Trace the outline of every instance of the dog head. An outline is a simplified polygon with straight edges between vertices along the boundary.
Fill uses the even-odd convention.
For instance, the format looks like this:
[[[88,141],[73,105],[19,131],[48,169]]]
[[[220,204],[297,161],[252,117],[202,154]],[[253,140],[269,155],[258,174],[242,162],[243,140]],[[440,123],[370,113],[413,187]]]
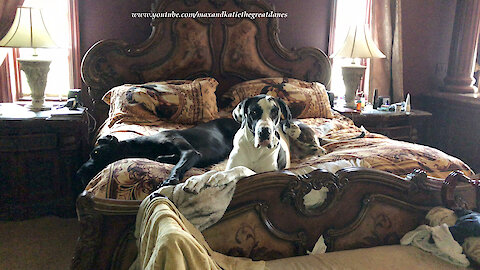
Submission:
[[[77,176],[83,183],[84,185],[88,184],[85,182],[88,181],[92,178],[107,165],[113,161],[113,157],[117,156],[119,150],[118,143],[118,139],[112,135],[108,135],[98,139],[97,146],[91,151],[89,160],[88,160],[81,166],[77,172]]]
[[[291,113],[288,107],[283,100],[267,95],[259,95],[254,97],[248,98],[239,103],[233,112],[233,118],[238,122],[242,124],[242,128],[248,128],[254,135],[254,147],[265,147],[272,148],[277,146],[279,142],[279,134],[277,130],[279,126],[282,117],[288,121],[292,119]]]

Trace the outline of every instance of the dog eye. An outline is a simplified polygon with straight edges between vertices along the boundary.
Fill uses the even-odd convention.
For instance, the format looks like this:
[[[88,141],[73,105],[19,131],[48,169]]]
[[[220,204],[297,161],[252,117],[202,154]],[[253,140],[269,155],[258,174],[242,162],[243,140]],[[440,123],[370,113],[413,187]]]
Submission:
[[[92,156],[90,157],[94,157],[93,158],[97,156],[98,156],[99,152],[98,150],[93,150],[95,151],[92,151],[90,155]]]
[[[278,118],[279,114],[278,116],[278,111],[279,111],[277,107],[273,107],[270,114],[271,118],[274,119]]]

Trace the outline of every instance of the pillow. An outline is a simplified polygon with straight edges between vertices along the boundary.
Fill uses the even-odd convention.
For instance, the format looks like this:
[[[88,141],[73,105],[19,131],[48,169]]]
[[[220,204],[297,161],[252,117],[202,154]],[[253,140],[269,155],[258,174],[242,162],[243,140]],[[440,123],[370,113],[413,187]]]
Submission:
[[[246,98],[252,97],[261,94],[267,94],[276,97],[280,97],[286,102],[290,109],[294,118],[333,118],[327,92],[323,84],[316,82],[307,82],[291,78],[286,78],[276,77],[274,78],[265,78],[248,81],[237,84],[231,87],[222,97],[224,104],[228,102],[227,109],[232,110],[240,102]]]
[[[133,87],[130,85],[124,85],[115,87],[110,90],[103,96],[102,100],[110,106],[109,111],[109,116],[104,124],[110,128],[117,123],[128,123],[126,124],[138,123],[155,122],[159,121],[159,118],[151,112],[146,109],[142,104],[132,104],[128,102],[127,95],[130,91],[128,90]]]
[[[172,80],[160,82],[153,82],[136,85],[124,85],[111,89],[102,99],[111,106],[109,115],[115,117],[115,111],[145,115],[137,108],[140,104],[142,109],[161,119],[182,124],[195,124],[199,122],[206,122],[218,118],[218,111],[215,93],[218,82],[212,78],[200,78],[192,81],[188,80]],[[113,97],[119,99],[112,102]]]

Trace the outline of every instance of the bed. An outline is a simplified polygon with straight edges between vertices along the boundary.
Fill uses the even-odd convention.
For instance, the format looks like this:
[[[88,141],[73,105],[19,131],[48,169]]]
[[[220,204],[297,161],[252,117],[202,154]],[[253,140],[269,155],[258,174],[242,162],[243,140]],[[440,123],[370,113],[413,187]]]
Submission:
[[[319,109],[314,106],[329,106],[323,97],[302,96],[292,106],[300,111],[295,115],[315,130],[319,136],[340,141],[326,145],[327,155],[320,157],[310,157],[294,164],[289,170],[257,174],[240,180],[225,214],[219,222],[203,232],[208,244],[215,250],[225,254],[267,260],[303,255],[314,246],[320,234],[325,237],[329,252],[397,244],[401,236],[421,224],[427,211],[435,206],[462,207],[474,209],[480,204],[477,198],[478,190],[469,182],[473,173],[466,164],[435,149],[414,144],[391,140],[381,135],[367,132],[365,139],[341,141],[358,134],[362,131],[348,119],[330,110]],[[197,122],[221,116],[229,117],[233,104],[246,94],[240,86],[261,84],[272,93],[271,88],[284,82],[321,92],[329,85],[330,65],[328,57],[316,48],[285,49],[278,39],[278,18],[220,18],[157,18],[152,21],[152,34],[144,43],[132,45],[118,40],[100,41],[87,51],[82,64],[82,75],[92,102],[89,110],[101,126],[97,136],[112,134],[121,139],[150,134],[164,129],[189,127]],[[135,219],[141,200],[153,191],[155,184],[168,174],[171,166],[144,159],[130,159],[114,162],[95,177],[77,199],[77,212],[81,230],[72,264],[72,269],[127,269],[137,255],[133,234]],[[199,86],[201,95],[190,97],[191,109],[198,103],[205,103],[200,119],[187,114],[179,124],[164,119],[179,119],[178,108],[162,119],[148,104],[136,101],[132,105],[131,90],[143,92],[141,85],[153,82],[188,87]],[[235,11],[262,12],[274,10],[272,5],[261,0],[180,0],[176,1],[156,1],[152,8],[154,12],[174,11],[179,12],[208,12]],[[305,195],[323,188],[329,190],[320,205],[305,204]],[[347,160],[349,165],[327,171],[321,165]],[[210,169],[222,169],[221,164],[205,169],[192,168],[185,177],[203,173]],[[323,117],[309,115],[307,107],[327,115]]]

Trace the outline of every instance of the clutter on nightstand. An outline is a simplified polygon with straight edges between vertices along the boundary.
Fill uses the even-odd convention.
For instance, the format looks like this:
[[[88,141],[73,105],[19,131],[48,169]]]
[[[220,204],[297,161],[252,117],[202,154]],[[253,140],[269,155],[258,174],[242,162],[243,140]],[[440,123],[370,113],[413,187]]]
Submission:
[[[361,100],[359,100],[359,106],[358,110],[345,107],[343,99],[338,99],[333,109],[343,115],[351,119],[358,126],[364,126],[368,131],[385,135],[392,139],[403,140],[418,143],[425,143],[430,131],[428,119],[431,119],[431,113],[418,110],[412,110],[410,105],[411,97],[407,94],[405,101],[393,104],[382,104],[374,110],[374,105],[368,103],[361,109]],[[377,99],[380,100],[382,96]]]

